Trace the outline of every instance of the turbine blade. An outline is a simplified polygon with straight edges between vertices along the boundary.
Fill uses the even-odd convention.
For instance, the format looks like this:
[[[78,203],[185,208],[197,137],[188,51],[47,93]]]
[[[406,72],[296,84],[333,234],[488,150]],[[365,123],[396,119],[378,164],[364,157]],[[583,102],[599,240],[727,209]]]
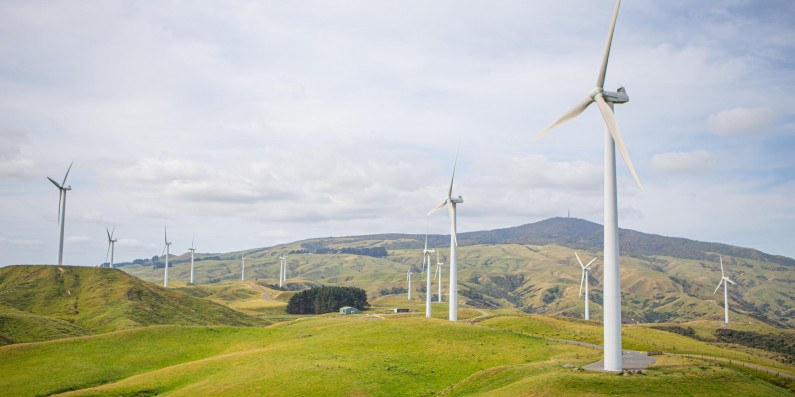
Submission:
[[[720,258],[720,264],[722,277],[724,277],[725,279],[725,277],[722,261],[722,257],[718,257]]]
[[[721,279],[721,280],[717,286],[714,292],[712,293],[715,294],[716,294],[718,290],[723,282],[723,279]]]
[[[455,212],[454,205],[451,203],[448,207],[448,211],[450,216],[451,228],[451,233],[454,246],[458,246],[456,233],[455,228]]]
[[[168,244],[167,233],[167,226],[164,226],[164,240],[166,244]]]
[[[60,189],[63,187],[51,178],[49,177],[46,178],[51,182],[57,187]]]
[[[62,183],[61,185],[64,186],[71,168],[73,164],[73,162],[71,162],[66,173]]]
[[[117,226],[114,226],[111,232],[111,239],[115,234],[115,227]]]
[[[430,215],[435,212],[442,208],[448,203],[448,199],[445,199],[444,201],[432,209],[426,216]]]
[[[592,263],[594,262],[596,258],[593,258],[589,263],[588,261],[588,265],[587,263],[584,268],[587,269],[588,269],[591,264]]]
[[[582,295],[582,291],[585,279],[585,274],[586,274],[584,270],[582,271],[581,280],[579,293],[579,297],[583,296]]]
[[[737,284],[728,278],[725,278],[726,281],[734,285],[735,285]]]
[[[544,129],[533,138],[534,141],[551,130],[564,123],[576,117],[582,113],[593,101],[590,97],[589,97],[581,101],[580,102]]]
[[[597,81],[596,86],[600,88],[604,88],[604,84],[610,51],[619,8],[621,0],[617,0],[612,18],[610,29],[608,35],[607,42],[604,55],[602,61]]]
[[[111,247],[111,242],[109,241],[107,250],[106,254],[106,258],[105,262],[108,262],[108,259]]]
[[[636,183],[641,190],[643,189],[625,146],[622,138],[613,112],[609,105],[606,102],[601,94],[597,94],[594,98],[602,115],[606,125],[615,143]]]
[[[108,238],[109,241],[112,240],[111,234],[108,228],[106,226],[106,231]]]
[[[426,229],[425,244],[424,251],[427,251],[428,245],[427,246],[428,238],[427,230]]]
[[[460,141],[455,156],[454,162],[451,179],[450,183],[447,198],[448,196],[448,199],[452,197],[453,179],[454,180],[455,171],[457,163],[457,159],[460,149]]]
[[[584,266],[578,255],[576,251],[575,250],[575,255],[582,269],[583,268],[584,270]]]
[[[195,232],[192,239],[191,249],[195,249],[194,245],[195,239]]]

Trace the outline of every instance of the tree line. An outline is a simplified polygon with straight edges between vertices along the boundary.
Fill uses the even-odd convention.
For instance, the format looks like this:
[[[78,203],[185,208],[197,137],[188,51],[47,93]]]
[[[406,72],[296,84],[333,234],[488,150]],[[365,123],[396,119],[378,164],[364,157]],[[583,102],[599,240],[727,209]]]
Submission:
[[[366,290],[356,287],[322,286],[312,288],[297,293],[290,298],[285,311],[290,314],[320,314],[338,311],[341,307],[350,306],[362,310],[370,306],[367,300]]]

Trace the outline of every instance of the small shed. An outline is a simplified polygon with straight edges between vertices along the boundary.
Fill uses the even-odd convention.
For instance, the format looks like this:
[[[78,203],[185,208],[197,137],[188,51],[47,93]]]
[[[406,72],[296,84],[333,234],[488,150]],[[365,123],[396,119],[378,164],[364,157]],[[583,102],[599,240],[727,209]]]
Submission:
[[[394,308],[394,313],[406,313],[410,311],[410,309],[404,308]]]
[[[357,314],[362,313],[362,311],[354,307],[346,306],[341,308],[339,313],[343,315],[352,314]]]

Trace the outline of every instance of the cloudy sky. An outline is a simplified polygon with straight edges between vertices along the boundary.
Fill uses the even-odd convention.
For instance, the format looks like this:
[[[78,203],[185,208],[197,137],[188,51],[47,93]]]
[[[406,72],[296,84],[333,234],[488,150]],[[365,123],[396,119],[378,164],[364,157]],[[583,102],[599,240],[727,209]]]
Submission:
[[[57,261],[58,191],[45,177],[61,180],[70,162],[64,263],[93,266],[106,260],[106,226],[117,225],[117,262],[160,254],[165,223],[175,252],[185,253],[195,232],[198,252],[226,252],[318,237],[394,232],[423,233],[429,219],[432,234],[450,231],[445,211],[424,215],[445,196],[457,144],[461,146],[454,191],[466,200],[459,207],[459,232],[508,227],[568,214],[602,224],[603,125],[596,107],[534,142],[535,134],[587,95],[595,82],[614,2],[607,0],[522,1],[315,1],[187,2],[75,1],[0,1],[0,265]],[[617,120],[644,189],[636,188],[622,160],[618,160],[620,226],[650,233],[727,243],[795,257],[795,116],[795,3],[788,0],[711,2],[630,0],[620,10],[606,82],[609,91],[625,85],[631,102],[616,107]]]

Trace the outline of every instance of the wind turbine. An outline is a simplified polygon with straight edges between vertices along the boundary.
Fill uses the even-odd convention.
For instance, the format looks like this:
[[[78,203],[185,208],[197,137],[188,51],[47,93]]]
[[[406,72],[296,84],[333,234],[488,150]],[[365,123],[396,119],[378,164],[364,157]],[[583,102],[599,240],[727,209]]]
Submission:
[[[113,239],[113,236],[115,232],[115,227],[114,225],[113,232],[109,231],[106,226],[106,230],[108,238],[108,252],[106,252],[106,263],[108,259],[108,254],[109,252],[110,256],[109,268],[113,268],[114,258],[115,244],[117,241],[117,239]]]
[[[427,215],[431,214],[446,206],[448,207],[448,211],[450,216],[451,230],[450,265],[449,311],[449,321],[457,321],[457,270],[456,249],[457,245],[456,228],[456,205],[463,202],[462,196],[453,199],[452,194],[453,183],[458,154],[458,149],[457,149],[450,183],[447,196],[442,202],[431,210]]]
[[[423,267],[427,262],[426,287],[426,317],[431,317],[431,302],[432,298],[431,283],[431,275],[430,271],[431,261],[431,254],[435,252],[433,249],[428,250],[427,238],[428,238],[426,230],[425,247],[423,253],[424,256],[423,261]]]
[[[588,273],[590,265],[594,262],[596,258],[593,258],[587,265],[583,265],[583,264],[575,250],[575,255],[581,267],[582,271],[581,281],[580,288],[579,297],[582,297],[583,284],[585,288],[585,312],[584,316],[585,320],[589,320],[589,305],[588,282]]]
[[[285,257],[282,255],[280,255],[279,260],[280,260],[279,279],[279,287],[282,287],[283,285],[283,279],[284,265]]]
[[[242,265],[241,280],[242,281],[246,280],[245,279],[245,257],[243,253],[241,256]]]
[[[592,103],[596,103],[605,123],[604,172],[604,293],[603,301],[604,319],[604,371],[622,371],[622,365],[620,271],[619,256],[615,155],[616,144],[628,168],[639,188],[642,188],[622,139],[613,111],[613,104],[627,103],[629,99],[623,86],[615,92],[604,91],[604,83],[613,34],[621,0],[617,0],[612,19],[605,50],[595,88],[590,91],[587,97],[539,133],[534,140],[561,124],[578,116]]]
[[[169,248],[172,243],[168,241],[167,236],[167,227],[164,227],[164,238],[165,244],[164,248],[165,256],[165,264],[164,283],[164,287],[167,288],[168,286],[168,268],[169,252]]]
[[[282,282],[282,284],[286,284],[286,273],[288,268],[287,265],[288,264],[287,259],[287,255],[284,255],[283,260]]]
[[[442,303],[442,284],[441,280],[442,274],[442,267],[443,263],[440,261],[439,256],[439,251],[436,251],[437,255],[437,268],[434,275],[435,280],[438,274],[438,302]]]
[[[59,209],[58,218],[60,229],[58,260],[58,265],[61,266],[63,262],[64,225],[65,221],[66,192],[71,190],[71,186],[64,186],[69,172],[73,164],[71,161],[64,178],[61,184],[57,183],[56,181],[49,177],[46,178],[55,185],[59,190]]]
[[[411,269],[410,267],[407,273],[408,289],[408,300],[411,300]]]
[[[191,252],[191,264],[190,279],[190,283],[194,285],[194,257],[196,248],[195,247],[195,233],[194,236],[192,240],[191,248],[187,249]]]
[[[725,276],[723,267],[722,262],[722,257],[718,257],[720,258],[721,272],[722,277],[713,294],[717,293],[717,292],[720,287],[722,283],[724,287],[724,307],[725,321],[725,325],[728,325],[729,321],[728,303],[727,286],[727,282],[735,285],[737,284]]]

